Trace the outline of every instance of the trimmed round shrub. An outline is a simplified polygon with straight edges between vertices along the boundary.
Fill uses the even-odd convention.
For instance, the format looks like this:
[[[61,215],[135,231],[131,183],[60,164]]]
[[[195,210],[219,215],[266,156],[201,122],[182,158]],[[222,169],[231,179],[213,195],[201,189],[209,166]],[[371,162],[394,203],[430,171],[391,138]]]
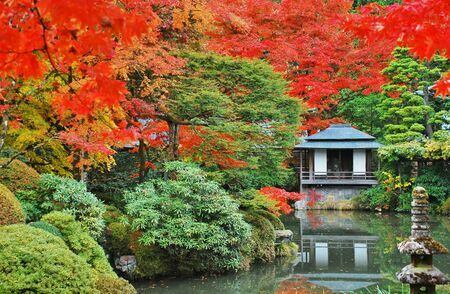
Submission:
[[[4,185],[0,184],[0,226],[3,225],[22,223],[25,221],[25,216],[22,210],[20,203],[16,198],[12,192]]]
[[[266,210],[259,209],[254,211],[255,213],[264,217],[271,223],[275,230],[284,230],[285,228],[284,224],[282,222],[277,216],[270,212]]]
[[[248,245],[250,248],[246,250],[250,256],[251,260],[257,261],[270,262],[275,259],[275,232],[274,228],[268,219],[256,213],[252,212],[247,212],[244,216],[244,220],[252,226],[252,230],[251,239]]]
[[[95,274],[94,276],[95,284],[95,288],[101,292],[99,293],[112,294],[136,294],[137,292],[133,286],[126,280],[122,278],[113,277],[107,274]]]
[[[52,225],[46,222],[40,221],[36,221],[38,222],[33,222],[29,224],[31,226],[48,232],[56,236],[61,238],[63,237],[59,229]]]
[[[55,211],[43,216],[41,220],[55,226],[62,233],[62,238],[66,244],[72,251],[83,259],[96,270],[100,273],[111,274],[115,277],[115,274],[107,259],[103,249],[88,233],[83,230],[80,223],[75,220],[74,216],[61,212]]]
[[[0,227],[0,293],[101,293],[95,289],[92,271],[88,264],[80,257],[73,253],[65,244],[63,240],[45,231],[26,225],[12,225],[8,226]]]
[[[0,169],[0,183],[4,184],[6,187],[14,193],[21,190],[35,189],[37,188],[40,176],[36,170],[19,160],[15,159],[6,167]],[[5,158],[0,158],[0,165],[6,164],[10,160]]]
[[[106,247],[110,253],[116,256],[127,255],[131,253],[130,245],[132,230],[130,225],[116,222],[113,222],[107,226],[106,235]]]

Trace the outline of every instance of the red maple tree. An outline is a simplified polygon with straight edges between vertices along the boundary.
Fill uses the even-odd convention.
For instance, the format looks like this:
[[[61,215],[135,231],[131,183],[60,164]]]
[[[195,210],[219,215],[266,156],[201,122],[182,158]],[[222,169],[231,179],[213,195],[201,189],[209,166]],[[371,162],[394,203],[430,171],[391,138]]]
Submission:
[[[272,187],[263,187],[258,191],[262,194],[268,197],[268,198],[277,202],[277,211],[271,211],[278,216],[282,213],[285,214],[289,214],[293,210],[288,201],[295,201],[304,199],[308,196],[306,194],[294,192],[289,192],[283,189]]]
[[[368,45],[355,37],[351,32],[344,31],[338,19],[350,15],[352,1],[333,0],[329,1],[315,0],[300,1],[292,0],[277,1],[265,0],[214,0],[209,3],[216,22],[216,29],[210,33],[211,39],[208,46],[213,50],[230,55],[266,59],[291,82],[291,94],[302,99],[310,111],[303,127],[310,132],[325,128],[331,120],[326,117],[326,112],[338,103],[341,89],[347,89],[368,93],[378,90],[385,80],[379,73],[392,49],[392,45],[388,46],[383,43]]]
[[[116,79],[111,60],[117,47],[131,44],[133,38],[146,34],[151,36],[155,25],[155,18],[150,5],[142,3],[137,6],[134,1],[125,1],[99,0],[80,1],[58,0],[21,0],[19,1],[1,1],[0,6],[0,78],[2,82],[0,86],[0,100],[3,122],[12,119],[19,121],[20,117],[8,117],[8,109],[27,97],[19,94],[18,90],[25,79],[53,79],[52,106],[61,129],[59,140],[63,141],[82,153],[98,152],[107,154],[111,153],[110,145],[118,142],[129,140],[129,132],[124,129],[120,130],[116,124],[122,115],[119,107],[127,92],[125,83]],[[80,162],[86,159],[81,155]]]
[[[399,3],[385,7],[375,4],[371,4],[361,8],[359,14],[349,15],[344,22],[346,28],[355,32],[358,36],[363,37],[372,44],[385,40],[395,43],[401,46],[410,48],[411,52],[423,59],[431,59],[434,54],[438,53],[449,58],[450,50],[450,20],[448,14],[450,10],[450,2],[445,0],[406,0]],[[450,92],[450,74],[448,71],[437,84],[436,86],[438,94],[448,95]]]

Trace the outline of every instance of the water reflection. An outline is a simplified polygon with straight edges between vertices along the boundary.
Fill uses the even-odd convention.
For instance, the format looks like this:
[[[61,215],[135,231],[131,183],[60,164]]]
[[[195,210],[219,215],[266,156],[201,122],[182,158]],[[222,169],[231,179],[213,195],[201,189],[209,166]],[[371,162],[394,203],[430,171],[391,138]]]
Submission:
[[[156,283],[150,282],[141,283],[137,285],[140,293],[231,293],[284,293],[377,293],[373,289],[377,286],[391,289],[391,293],[402,293],[401,285],[396,281],[395,273],[409,262],[409,257],[398,253],[395,245],[410,234],[410,215],[384,215],[362,212],[307,211],[283,217],[286,228],[294,231],[294,240],[299,246],[299,253],[295,260],[279,260],[275,263],[254,266],[250,271],[209,278],[171,279]],[[433,236],[446,246],[450,248],[450,219],[446,217],[432,217],[430,223]],[[447,275],[450,270],[450,256],[436,256],[434,263]],[[445,291],[437,293],[450,293]]]
[[[294,263],[294,272],[299,276],[308,278],[310,282],[327,288],[334,292],[347,292],[369,287],[376,284],[382,277],[378,268],[374,262],[373,257],[376,251],[376,247],[379,237],[368,234],[356,226],[351,219],[342,215],[337,217],[336,214],[328,215],[326,213],[319,215],[315,212],[296,211],[295,217],[298,221],[298,233],[295,240],[299,245],[300,250],[298,258]]]

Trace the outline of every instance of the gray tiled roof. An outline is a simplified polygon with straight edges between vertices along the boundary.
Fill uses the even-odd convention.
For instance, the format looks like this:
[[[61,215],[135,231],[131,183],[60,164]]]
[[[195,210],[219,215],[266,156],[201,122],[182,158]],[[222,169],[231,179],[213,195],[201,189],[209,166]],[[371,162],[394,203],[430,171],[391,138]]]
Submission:
[[[295,145],[294,149],[377,149],[383,146],[383,145],[373,140],[374,141],[365,140],[367,141],[359,140],[333,141],[328,141],[322,140],[320,141],[309,141],[299,144]]]
[[[354,128],[349,124],[332,124],[330,127],[316,134],[306,137],[302,143],[296,145],[294,149],[376,149],[382,146],[380,143],[376,142],[374,137],[367,134]]]
[[[324,130],[313,135],[309,136],[305,138],[306,141],[327,140],[375,140],[375,138],[365,133],[354,128],[349,124],[331,124],[330,127]]]

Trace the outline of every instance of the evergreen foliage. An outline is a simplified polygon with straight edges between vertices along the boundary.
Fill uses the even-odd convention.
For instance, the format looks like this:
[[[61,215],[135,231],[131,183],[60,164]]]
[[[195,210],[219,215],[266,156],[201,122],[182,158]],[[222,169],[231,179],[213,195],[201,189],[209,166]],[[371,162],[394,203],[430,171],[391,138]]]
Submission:
[[[24,225],[13,225],[9,226],[0,227],[0,293],[96,293],[101,294],[95,288],[91,275],[91,270],[88,264],[79,256],[75,254],[65,245],[63,240],[43,230]]]
[[[115,275],[108,261],[102,248],[88,233],[84,231],[80,223],[75,220],[74,216],[61,212],[56,212],[56,211],[45,215],[42,217],[42,221],[49,223],[58,229],[61,233],[63,239],[70,250],[85,260],[87,264],[88,264],[99,273],[108,274],[114,276]]]
[[[41,176],[38,190],[28,200],[36,203],[42,214],[55,210],[60,210],[74,216],[76,220],[80,222],[84,230],[88,232],[92,236],[97,239],[101,238],[104,228],[104,221],[102,216],[105,210],[103,203],[93,194],[88,192],[85,184],[69,178],[60,177],[55,175],[45,174]]]
[[[449,102],[440,97],[433,98],[428,87],[432,86],[436,81],[440,79],[441,75],[450,68],[450,62],[445,58],[436,55],[431,61],[420,61],[410,55],[408,48],[396,48],[393,54],[394,58],[382,72],[390,79],[390,83],[383,86],[384,91],[388,94],[394,96],[394,98],[386,97],[379,106],[382,113],[382,120],[386,127],[385,136],[386,141],[390,143],[398,143],[421,139],[426,134],[430,139],[432,136],[432,132],[440,130],[443,124],[449,122],[450,106]],[[419,95],[417,91],[422,91],[423,97]]]
[[[10,164],[5,167],[4,165],[8,163],[10,159],[4,158],[0,158],[0,166],[2,166],[0,169],[0,183],[1,183],[14,193],[24,190],[33,189],[38,186],[39,178],[39,174],[32,168],[23,162],[17,159],[13,160]]]
[[[22,209],[20,202],[16,198],[12,192],[4,185],[0,183],[0,226],[12,224],[23,223],[25,220],[25,216]]]
[[[219,170],[213,166],[215,151],[209,149],[208,144],[203,144],[190,150],[186,150],[185,154],[204,163],[212,171],[218,171],[215,179],[222,183],[226,187],[235,191],[250,188],[258,189],[264,186],[284,186],[293,172],[282,165],[289,155],[289,151],[296,140],[295,133],[299,123],[300,109],[299,101],[286,95],[287,85],[280,74],[274,72],[272,67],[262,61],[225,57],[213,54],[206,54],[190,52],[184,52],[180,56],[187,59],[184,76],[177,81],[169,102],[174,115],[184,119],[207,123],[206,128],[214,133],[231,135],[233,139],[231,147],[226,141],[217,143],[215,149],[221,153],[228,154],[236,160],[246,162],[239,168],[227,168]],[[206,143],[211,140],[210,135],[205,136]],[[224,144],[226,149],[222,150],[220,144]],[[224,165],[220,161],[215,164]],[[232,154],[228,153],[233,150]]]
[[[37,221],[29,224],[31,226],[48,232],[58,237],[63,238],[63,236],[58,228],[46,222],[42,221]]]
[[[263,216],[252,212],[246,213],[244,218],[247,223],[251,224],[252,228],[251,240],[245,245],[244,250],[251,260],[257,261],[268,262],[272,262],[275,258],[275,232],[274,228],[269,220]]]
[[[112,253],[116,256],[127,255],[131,253],[130,244],[131,240],[131,236],[132,230],[130,225],[122,223],[116,222],[112,222],[107,226],[106,233],[106,242],[105,242],[107,250]]]
[[[132,218],[132,228],[144,232],[138,241],[145,245],[155,245],[166,250],[170,256],[176,258],[180,268],[184,263],[189,262],[193,272],[219,272],[227,270],[235,270],[239,268],[242,257],[239,249],[242,243],[246,242],[250,236],[250,226],[244,222],[238,210],[238,204],[216,183],[207,179],[204,173],[194,165],[178,162],[170,162],[165,165],[165,171],[171,178],[167,180],[159,179],[150,180],[140,185],[136,189],[125,194],[127,212]]]
[[[111,294],[136,294],[137,292],[135,288],[126,280],[122,278],[115,277],[107,274],[102,274],[96,273],[94,276],[94,283],[95,287],[100,293]]]

